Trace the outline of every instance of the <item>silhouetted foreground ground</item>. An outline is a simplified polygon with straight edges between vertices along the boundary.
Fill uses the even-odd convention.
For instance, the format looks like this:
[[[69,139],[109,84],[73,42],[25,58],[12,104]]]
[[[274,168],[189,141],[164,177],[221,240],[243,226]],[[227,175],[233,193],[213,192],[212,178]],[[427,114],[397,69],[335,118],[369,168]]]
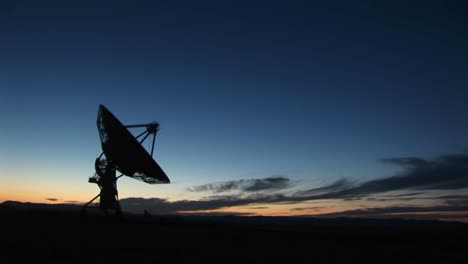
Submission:
[[[132,217],[121,219],[109,217],[88,216],[84,217],[74,213],[42,212],[38,211],[22,212],[2,210],[0,216],[2,246],[0,259],[2,263],[24,262],[45,263],[56,261],[63,263],[96,263],[100,262],[135,263],[163,263],[169,261],[227,263],[279,262],[286,263],[327,263],[331,262],[354,263],[468,263],[468,225],[458,225],[421,222],[395,222],[364,220],[331,220],[329,225],[324,220],[299,222],[295,224],[276,224],[266,218],[259,218],[240,223],[233,223],[221,217],[209,218],[157,218],[147,219]]]

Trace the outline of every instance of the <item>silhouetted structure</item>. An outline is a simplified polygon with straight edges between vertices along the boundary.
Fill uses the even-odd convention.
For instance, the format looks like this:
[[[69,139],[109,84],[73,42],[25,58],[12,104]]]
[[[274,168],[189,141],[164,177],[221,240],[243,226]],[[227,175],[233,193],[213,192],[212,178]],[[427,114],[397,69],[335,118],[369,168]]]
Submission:
[[[100,189],[100,193],[89,202],[83,206],[83,210],[89,206],[95,199],[100,198],[99,208],[103,210],[110,209],[115,210],[117,214],[121,214],[121,208],[118,200],[117,181],[119,178],[125,175],[150,184],[170,183],[170,180],[153,158],[155,140],[156,134],[159,130],[159,124],[155,122],[145,124],[129,125],[125,126],[104,106],[100,104],[98,113],[97,124],[99,132],[102,149],[103,151],[95,161],[95,174],[89,178],[89,183],[96,183]],[[150,155],[141,144],[151,135],[153,135]],[[147,128],[144,132],[135,137],[129,132],[127,128]],[[120,176],[116,176],[116,171],[122,172]]]

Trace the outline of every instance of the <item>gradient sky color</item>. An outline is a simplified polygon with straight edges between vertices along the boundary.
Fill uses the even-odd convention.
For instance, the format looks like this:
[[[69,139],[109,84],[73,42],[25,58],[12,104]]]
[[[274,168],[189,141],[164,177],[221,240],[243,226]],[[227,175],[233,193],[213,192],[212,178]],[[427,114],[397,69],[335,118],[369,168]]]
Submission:
[[[100,152],[96,123],[97,105],[104,104],[126,124],[157,120],[161,126],[156,145],[156,158],[173,181],[172,185],[152,186],[129,179],[120,180],[120,197],[157,197],[170,200],[199,199],[203,194],[187,192],[187,188],[212,182],[284,176],[299,184],[319,187],[343,178],[366,181],[392,175],[399,169],[377,161],[382,158],[410,156],[432,158],[449,153],[466,152],[468,145],[468,65],[467,5],[460,1],[386,2],[327,1],[323,3],[299,1],[137,1],[4,1],[0,5],[0,200],[46,202],[46,198],[83,202],[95,195],[97,187],[85,181],[93,172],[93,161]]]

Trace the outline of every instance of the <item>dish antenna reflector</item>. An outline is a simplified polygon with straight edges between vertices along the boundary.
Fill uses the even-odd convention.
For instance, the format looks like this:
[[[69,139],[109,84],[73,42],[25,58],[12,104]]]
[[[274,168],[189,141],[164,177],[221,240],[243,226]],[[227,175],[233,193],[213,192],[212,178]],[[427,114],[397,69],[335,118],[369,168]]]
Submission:
[[[159,130],[159,124],[155,122],[145,124],[127,125],[123,125],[115,116],[115,115],[104,106],[100,105],[98,110],[97,125],[103,152],[95,159],[95,174],[89,178],[89,182],[97,184],[100,189],[100,193],[89,202],[83,206],[83,210],[89,206],[95,199],[100,198],[99,208],[103,210],[111,209],[115,210],[117,214],[121,214],[121,208],[118,200],[117,181],[121,176],[126,176],[151,184],[155,184],[170,183],[170,180],[153,158],[156,135]],[[152,136],[152,141],[150,154],[141,144],[150,136]],[[135,137],[129,132],[128,128],[145,128],[145,131]],[[122,173],[116,177],[116,170]]]

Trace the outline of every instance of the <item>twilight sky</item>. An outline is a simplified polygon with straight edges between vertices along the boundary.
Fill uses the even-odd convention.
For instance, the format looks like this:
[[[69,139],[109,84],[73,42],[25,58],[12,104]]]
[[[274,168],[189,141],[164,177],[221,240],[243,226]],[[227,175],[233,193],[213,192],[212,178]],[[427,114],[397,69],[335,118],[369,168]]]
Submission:
[[[92,175],[94,160],[101,150],[95,121],[98,105],[103,103],[126,124],[157,120],[161,126],[156,145],[156,159],[172,180],[171,185],[149,185],[127,178],[119,180],[119,192],[124,209],[137,212],[147,209],[155,213],[196,212],[278,215],[326,214],[330,215],[403,216],[468,220],[468,48],[468,6],[462,1],[386,1],[325,1],[319,4],[308,1],[130,1],[1,1],[0,15],[0,201],[11,200],[38,202],[85,202],[99,192],[97,186],[87,183],[87,177]]]

